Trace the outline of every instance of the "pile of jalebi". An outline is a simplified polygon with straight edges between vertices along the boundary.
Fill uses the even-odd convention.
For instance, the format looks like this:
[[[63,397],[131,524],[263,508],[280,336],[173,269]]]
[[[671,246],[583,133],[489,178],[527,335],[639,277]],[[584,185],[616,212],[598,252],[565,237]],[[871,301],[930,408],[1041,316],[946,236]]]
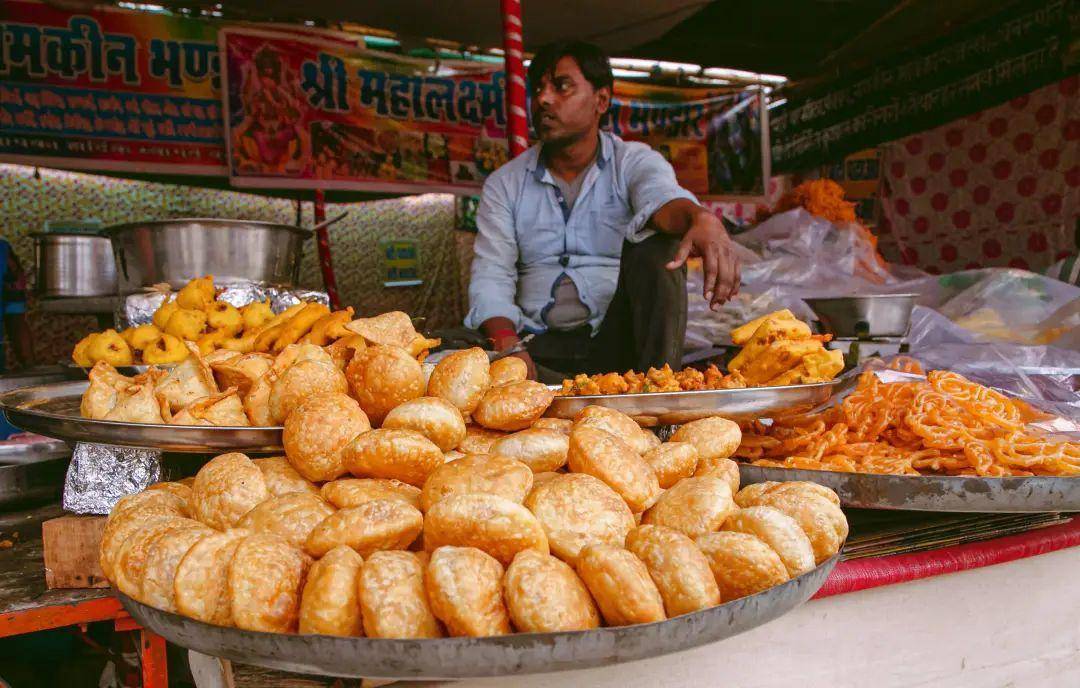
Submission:
[[[1080,475],[1080,444],[1048,438],[1026,427],[1029,422],[1050,417],[1019,400],[1014,400],[952,372],[931,371],[925,381],[884,383],[872,372],[863,373],[855,390],[838,405],[816,415],[778,420],[770,426],[757,422],[746,425],[737,458],[764,466],[871,473],[1003,476],[1053,475]]]

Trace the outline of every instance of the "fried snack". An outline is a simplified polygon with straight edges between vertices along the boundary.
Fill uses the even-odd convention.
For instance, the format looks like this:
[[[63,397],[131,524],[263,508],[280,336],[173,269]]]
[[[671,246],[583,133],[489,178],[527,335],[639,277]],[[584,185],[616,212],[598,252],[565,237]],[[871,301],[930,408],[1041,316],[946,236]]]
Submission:
[[[516,555],[506,571],[503,586],[503,593],[513,626],[520,632],[551,632],[587,630],[599,627],[600,620],[597,608],[584,584],[572,567],[557,558],[531,550],[524,550]]]
[[[573,429],[573,420],[554,418],[540,418],[533,423],[532,429],[546,429],[558,431],[568,436]]]
[[[433,505],[424,516],[424,544],[426,551],[431,552],[444,545],[475,547],[489,554],[504,565],[509,565],[516,553],[530,548],[548,554],[548,541],[540,524],[530,511],[520,504],[496,495],[484,494],[457,494],[445,498]]]
[[[122,422],[163,424],[165,420],[162,414],[163,410],[168,413],[168,406],[155,393],[152,380],[143,380],[117,392],[115,405],[104,415],[104,420]]]
[[[268,400],[270,414],[275,424],[282,424],[297,407],[310,397],[331,394],[343,395],[348,392],[348,384],[344,375],[330,362],[329,357],[324,355],[326,360],[303,359],[299,360],[284,371],[271,385]]]
[[[269,299],[262,301],[258,301],[252,302],[244,306],[239,309],[242,319],[244,332],[251,332],[256,331],[274,318],[274,314],[271,307]]]
[[[269,349],[273,353],[279,353],[288,346],[296,343],[319,321],[330,314],[329,308],[323,304],[315,303],[308,303],[293,317],[282,324]]]
[[[474,347],[469,349],[452,352],[437,363],[432,371],[427,384],[427,394],[444,399],[453,404],[464,416],[472,413],[491,384],[488,355],[481,348]]]
[[[326,352],[331,358],[336,367],[343,372],[347,371],[347,366],[356,355],[367,347],[365,340],[357,335],[350,335],[339,339],[324,348]]]
[[[644,513],[642,520],[643,524],[666,526],[683,533],[692,538],[720,529],[736,509],[728,483],[724,479],[714,476],[684,478],[661,495],[654,506]]]
[[[237,526],[249,530],[254,533],[264,532],[279,536],[293,546],[302,548],[315,527],[335,512],[334,508],[320,496],[306,492],[296,492],[270,498],[254,507],[238,521]]]
[[[80,416],[96,420],[103,419],[113,408],[116,404],[117,394],[134,384],[134,380],[121,374],[111,365],[102,361],[94,364],[88,375],[89,384],[80,401]]]
[[[573,428],[592,427],[607,431],[624,442],[636,453],[642,454],[652,449],[652,442],[645,436],[648,431],[642,429],[631,417],[616,410],[601,406],[591,405],[581,410],[575,417]]]
[[[327,314],[312,324],[309,331],[300,339],[301,343],[319,346],[326,346],[333,341],[351,334],[344,326],[352,319],[354,312],[352,306],[345,309],[332,312]]]
[[[532,488],[533,474],[530,468],[518,460],[494,455],[470,455],[458,460],[444,464],[433,471],[424,484],[420,498],[421,511],[426,512],[438,501],[455,494],[483,493],[497,495],[520,504]]]
[[[176,302],[175,297],[166,296],[165,299],[152,316],[152,322],[158,329],[163,331],[169,319],[181,306]]]
[[[124,496],[112,508],[102,534],[99,550],[100,566],[108,579],[115,580],[113,566],[120,548],[134,530],[153,519],[184,517],[190,516],[187,501],[171,490],[155,489]]]
[[[486,553],[473,547],[442,546],[432,551],[425,573],[425,583],[431,610],[445,626],[449,636],[483,637],[510,634],[509,615],[503,600],[502,589],[503,565]]]
[[[812,333],[808,325],[795,319],[779,319],[768,317],[756,328],[750,338],[741,345],[743,349],[728,363],[728,370],[735,372],[741,372],[753,362],[761,360],[774,344],[785,342],[810,341]],[[820,342],[816,348],[820,350]]]
[[[633,512],[642,512],[654,504],[660,495],[661,491],[656,475],[645,460],[617,437],[608,432],[592,426],[577,426],[569,437],[568,466],[572,472],[589,474],[603,481],[622,497]]]
[[[528,379],[528,368],[526,363],[520,358],[513,356],[507,356],[490,363],[491,386],[499,386]]]
[[[144,603],[159,609],[171,612],[176,612],[174,584],[176,574],[181,560],[193,546],[204,538],[215,533],[211,528],[198,524],[200,526],[176,529],[162,535],[149,547],[139,593],[135,598]]]
[[[759,327],[769,320],[778,321],[799,321],[789,309],[782,309],[782,310],[770,313],[755,319],[731,331],[730,336],[734,345],[742,347],[746,345],[750,340]]]
[[[269,494],[262,473],[248,457],[241,453],[228,453],[217,456],[202,467],[197,473],[193,484],[191,505],[194,517],[213,528],[220,530],[232,527],[251,509],[268,498]]]
[[[219,393],[218,388],[211,369],[205,362],[195,345],[185,341],[189,355],[181,362],[176,365],[156,384],[155,391],[167,401],[174,414],[195,401]]]
[[[350,546],[366,559],[373,552],[381,550],[405,549],[419,536],[424,524],[423,516],[418,510],[397,499],[371,500],[358,506],[341,509],[325,519],[313,529],[305,544],[305,550],[316,559],[340,544]]]
[[[243,317],[236,307],[224,301],[216,301],[205,306],[204,311],[207,317],[207,326],[212,330],[225,333],[229,336],[235,336],[243,330]]]
[[[791,492],[767,492],[754,501],[753,506],[768,506],[778,509],[796,521],[809,540],[814,552],[815,564],[820,564],[838,552],[848,534],[848,524],[845,516],[839,506],[824,498],[814,495]]]
[[[184,342],[180,339],[168,334],[163,334],[162,337],[143,350],[142,359],[145,364],[154,365],[165,365],[182,362],[189,357],[190,353]]]
[[[191,309],[180,307],[170,316],[163,329],[164,333],[185,341],[192,342],[198,339],[206,326],[207,315],[201,309]]]
[[[466,438],[466,425],[461,413],[456,406],[439,397],[419,397],[400,404],[389,412],[383,420],[381,427],[392,429],[406,429],[416,431],[428,438],[444,452],[456,448]]]
[[[486,428],[511,432],[531,427],[532,423],[543,415],[554,399],[554,392],[541,383],[527,380],[490,388],[484,395],[473,413],[473,419]]]
[[[144,324],[129,328],[120,332],[121,337],[125,340],[132,349],[140,352],[151,346],[160,339],[163,333],[154,324]]]
[[[370,423],[358,403],[343,393],[312,395],[298,405],[285,421],[282,442],[288,460],[301,475],[312,482],[321,482],[335,479],[346,472],[343,456],[344,449],[353,439],[371,429]]]
[[[414,486],[394,479],[341,479],[325,483],[320,490],[322,497],[338,508],[356,507],[368,502],[381,499],[398,500],[419,510],[421,490]]]
[[[132,365],[134,357],[133,351],[126,341],[113,329],[108,329],[91,338],[85,345],[85,355],[91,360],[95,362],[101,361],[114,366]]]
[[[597,604],[605,622],[611,626],[617,626],[660,621],[666,618],[662,598],[644,563],[628,550],[605,544],[592,544],[583,548],[576,564],[576,570]]]
[[[723,531],[699,536],[695,543],[706,557],[719,588],[722,600],[726,602],[757,593],[787,581],[790,577],[779,555],[762,540],[753,535],[740,532]]]
[[[466,437],[459,446],[458,450],[466,454],[487,454],[492,452],[492,448],[496,442],[510,435],[508,433],[492,430],[476,425],[471,424],[466,426]]]
[[[192,494],[190,484],[177,481],[167,481],[152,484],[146,488],[146,491],[152,491],[159,490],[169,492],[181,500],[185,512],[190,514],[190,505]],[[189,479],[193,481],[193,477]]]
[[[720,593],[707,559],[691,538],[675,530],[661,526],[643,525],[631,530],[626,540],[626,548],[644,563],[662,598],[667,616],[672,617],[710,607],[720,603]]]
[[[458,450],[451,450],[443,453],[444,457],[444,463],[449,463],[463,458],[468,455]]]
[[[552,474],[539,474],[534,477],[535,487],[526,498],[525,504],[542,526],[554,555],[571,564],[576,561],[583,547],[590,544],[608,544],[622,548],[627,534],[635,525],[635,519],[629,508],[619,495],[599,479],[587,474]]]
[[[212,303],[216,297],[216,292],[213,282],[213,275],[209,275],[189,281],[176,295],[176,304],[182,309],[193,309],[202,310]]]
[[[240,542],[228,567],[227,575],[231,612],[234,626],[246,630],[283,633],[295,632],[297,628],[301,590],[312,559],[280,537],[267,533],[259,533],[251,535]]]
[[[652,469],[656,475],[661,489],[668,489],[680,480],[695,474],[698,463],[698,453],[696,447],[688,442],[668,442],[646,452],[642,456]]]
[[[316,494],[320,491],[317,486],[303,478],[291,465],[284,456],[254,459],[253,462],[262,473],[269,495],[276,496],[297,492]]]
[[[738,465],[735,461],[727,458],[714,458],[699,461],[693,475],[695,477],[712,476],[719,477],[725,480],[731,490],[733,495],[739,491],[741,477]]]
[[[123,593],[137,598],[141,591],[142,581],[148,556],[151,548],[161,536],[179,530],[203,527],[198,522],[186,518],[174,517],[150,521],[132,532],[117,548],[113,569],[114,575],[113,584]]]
[[[169,419],[169,424],[178,425],[205,425],[223,427],[239,427],[250,426],[249,420],[244,411],[241,400],[235,388],[230,388],[222,392],[196,401],[183,408]]]
[[[209,362],[219,387],[223,389],[235,387],[241,396],[247,395],[254,383],[268,372],[273,362],[273,357],[263,353],[248,353],[234,355],[224,360]]]
[[[407,401],[423,396],[425,389],[424,377],[420,364],[403,349],[391,346],[371,346],[356,354],[348,366],[345,373],[353,394],[374,425],[380,425],[391,410]]]
[[[223,532],[207,535],[192,546],[179,562],[174,579],[174,591],[176,608],[179,613],[197,620],[221,626],[233,626],[228,578],[228,569],[237,548],[251,533],[241,529],[234,529]]]
[[[360,573],[359,584],[359,598],[365,635],[374,638],[437,638],[443,635],[440,625],[431,610],[424,584],[426,555],[403,551],[377,551],[366,559]]]
[[[377,429],[359,435],[343,449],[342,456],[346,470],[353,475],[359,477],[394,479],[416,486],[422,486],[431,473],[444,463],[444,456],[436,445],[419,433],[411,430],[387,429]]]
[[[837,494],[829,488],[812,482],[799,481],[784,482],[767,481],[745,486],[735,494],[734,499],[737,505],[742,508],[763,504],[762,499],[768,494],[793,494],[799,496],[818,497],[830,502],[836,506],[840,506],[840,500]]]
[[[555,471],[566,465],[569,446],[568,436],[559,431],[534,427],[509,435],[498,440],[490,446],[490,453],[518,460],[528,466],[534,473]]]
[[[348,637],[363,635],[359,598],[359,578],[363,560],[355,551],[346,546],[338,546],[328,552],[309,569],[302,593],[299,614],[298,632],[304,634],[319,634]]]
[[[708,461],[719,458],[730,458],[739,447],[741,439],[741,432],[738,424],[726,419],[718,417],[711,417],[690,422],[678,428],[672,436],[670,441],[681,442],[689,442],[697,448],[700,460]]]
[[[97,333],[91,333],[79,341],[73,349],[72,356],[72,360],[77,366],[86,367],[94,366],[96,362],[88,354],[89,347],[95,337],[97,337]]]
[[[393,311],[369,318],[361,318],[348,323],[346,329],[363,337],[369,344],[401,348],[413,358],[440,343],[438,339],[427,339],[416,331],[409,316],[401,311]]]
[[[808,538],[796,521],[779,510],[768,506],[753,506],[739,510],[725,521],[723,529],[727,531],[742,532],[754,535],[771,547],[781,558],[790,577],[794,578],[813,569],[815,565],[814,551]]]
[[[233,338],[227,331],[221,331],[210,331],[199,336],[195,341],[196,346],[204,358],[213,354],[226,341]]]

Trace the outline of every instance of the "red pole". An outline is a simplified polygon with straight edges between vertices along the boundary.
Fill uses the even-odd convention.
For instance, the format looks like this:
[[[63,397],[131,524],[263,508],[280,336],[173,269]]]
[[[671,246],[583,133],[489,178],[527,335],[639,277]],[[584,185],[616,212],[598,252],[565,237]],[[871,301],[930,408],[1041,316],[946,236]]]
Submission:
[[[526,77],[523,62],[523,45],[521,11],[521,0],[501,0],[501,9],[503,21],[503,42],[506,82],[507,135],[511,157],[515,157],[528,148],[528,129],[526,87]]]
[[[335,274],[333,269],[328,228],[324,227],[316,231],[317,248],[320,266],[325,288],[328,294],[330,310],[337,310],[341,307],[337,290]],[[315,193],[314,206],[314,221],[317,225],[326,219],[325,204],[325,196],[322,189],[317,189]]]

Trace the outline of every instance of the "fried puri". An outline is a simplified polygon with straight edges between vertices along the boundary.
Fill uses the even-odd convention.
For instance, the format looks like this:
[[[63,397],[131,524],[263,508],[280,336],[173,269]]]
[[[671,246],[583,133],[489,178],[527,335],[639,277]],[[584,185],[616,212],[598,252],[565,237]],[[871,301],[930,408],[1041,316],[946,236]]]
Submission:
[[[554,399],[554,391],[539,382],[525,380],[491,388],[485,393],[472,415],[475,421],[486,428],[510,432],[525,429],[542,416]]]
[[[301,589],[311,560],[304,552],[277,536],[267,533],[255,533],[240,542],[229,565],[227,576],[231,611],[234,625],[245,630],[285,633],[296,631],[298,619]]]
[[[189,508],[192,492],[190,485],[176,481],[168,481],[153,484],[147,487],[145,491],[162,490],[172,493],[183,502],[185,510]]]
[[[692,444],[687,442],[668,442],[645,452],[642,456],[656,474],[661,489],[668,489],[682,479],[694,475],[698,462],[698,455],[696,447]]]
[[[334,513],[335,509],[318,495],[305,492],[296,492],[270,498],[256,506],[238,521],[237,526],[256,532],[269,533],[279,536],[295,547],[303,547],[312,530],[320,523]]]
[[[503,586],[504,598],[514,627],[520,632],[556,632],[594,629],[599,626],[599,613],[585,585],[572,567],[556,557],[531,550],[524,550],[516,555],[506,571]]]
[[[342,455],[345,446],[355,438],[371,429],[368,419],[357,402],[344,394],[328,394],[308,397],[286,418],[282,439],[283,446],[288,460],[303,477],[314,482],[333,480],[346,472]]]
[[[811,495],[823,498],[840,507],[840,500],[836,492],[829,488],[812,482],[800,481],[782,482],[766,481],[746,486],[737,492],[734,497],[737,506],[744,507],[756,505],[764,494],[773,494],[790,493]]]
[[[99,561],[103,572],[109,580],[116,580],[116,572],[114,566],[122,546],[132,534],[149,522],[162,519],[188,517],[188,512],[180,498],[168,491],[162,490],[152,490],[125,496],[119,500],[112,510],[103,531],[99,552]]]
[[[324,484],[321,489],[322,497],[338,508],[356,507],[368,502],[380,499],[396,499],[419,509],[421,489],[394,479],[341,479]]]
[[[645,512],[642,520],[643,524],[666,526],[683,533],[692,538],[718,530],[736,509],[729,486],[723,479],[713,476],[684,478],[662,494],[654,506]]]
[[[726,458],[714,458],[699,461],[693,475],[696,477],[707,476],[711,475],[725,480],[734,495],[739,491],[740,483],[740,474],[738,464],[733,460]]]
[[[308,572],[301,597],[298,627],[299,633],[321,634],[339,636],[362,636],[362,623],[359,599],[359,579],[363,560],[354,550],[343,545],[334,548],[313,564]]]
[[[159,609],[172,612],[176,611],[174,584],[176,573],[181,560],[196,543],[216,532],[204,525],[172,530],[159,537],[149,548],[140,588],[140,594],[135,596],[139,601]]]
[[[192,508],[195,518],[209,526],[221,530],[234,526],[250,509],[270,497],[262,473],[246,455],[234,452],[217,456],[201,468],[196,475],[192,488]]]
[[[719,588],[722,600],[727,602],[756,593],[786,582],[789,578],[786,568],[776,552],[756,536],[740,532],[724,531],[702,535],[696,539],[696,543],[707,559]]]
[[[311,396],[331,394],[345,394],[349,388],[344,374],[329,360],[306,359],[298,361],[289,367],[271,384],[268,401],[270,415],[276,425],[285,422],[294,409]]]
[[[597,405],[590,405],[582,409],[574,418],[574,428],[587,427],[594,427],[606,431],[619,438],[629,446],[635,453],[642,454],[652,448],[652,443],[646,436],[647,431],[643,430],[631,417],[617,410]]]
[[[396,346],[369,346],[355,355],[345,371],[353,395],[373,424],[380,425],[391,410],[405,402],[422,396],[425,391],[424,375],[420,364],[403,349]]]
[[[317,558],[339,545],[348,545],[365,558],[375,551],[407,548],[419,536],[424,523],[422,514],[415,508],[397,499],[381,499],[366,502],[358,506],[341,509],[325,519],[314,528],[307,539],[305,548],[308,553]]]
[[[514,356],[507,356],[491,363],[490,368],[491,386],[499,386],[526,380],[528,377],[528,365],[521,359]]]
[[[191,519],[174,517],[154,520],[133,531],[119,547],[116,551],[113,582],[118,589],[125,594],[137,598],[141,593],[142,580],[144,576],[146,564],[151,549],[161,537],[175,531],[203,527],[200,523]]]
[[[200,621],[222,626],[233,626],[227,573],[228,567],[240,542],[250,535],[249,531],[237,529],[208,535],[195,543],[181,559],[174,578],[174,595],[177,612]]]
[[[313,494],[318,493],[318,487],[301,476],[284,456],[254,459],[252,460],[262,473],[270,496],[279,496],[293,492],[305,492]]]
[[[476,425],[471,424],[466,426],[466,436],[462,443],[459,445],[458,450],[466,454],[486,454],[490,453],[493,446],[496,442],[508,436],[508,433],[492,430]]]
[[[847,520],[840,507],[828,500],[813,493],[781,492],[766,492],[751,506],[768,506],[778,509],[796,521],[809,540],[814,552],[815,564],[819,564],[838,552],[848,534],[848,525]]]
[[[568,466],[572,472],[589,474],[606,483],[626,501],[632,512],[641,512],[651,507],[660,495],[661,491],[656,475],[645,460],[617,437],[599,427],[578,425],[569,437]]]
[[[426,555],[396,550],[375,552],[364,561],[359,578],[359,598],[365,635],[374,638],[437,638],[443,635],[440,625],[431,610],[424,584]]]
[[[815,557],[811,543],[796,521],[778,509],[767,506],[753,506],[736,511],[723,525],[724,531],[742,532],[756,536],[774,550],[783,562],[790,577],[794,578],[813,569],[815,565]]]
[[[709,417],[684,424],[671,436],[671,441],[692,443],[697,448],[700,460],[709,460],[719,458],[729,458],[738,448],[741,442],[741,431],[738,425],[732,421],[718,417]]]
[[[432,371],[427,384],[427,394],[441,398],[452,404],[464,415],[472,414],[490,385],[489,360],[486,352],[477,347],[464,350],[452,352],[437,363]]]
[[[539,419],[534,422],[532,428],[537,429],[546,429],[558,431],[568,436],[572,430],[573,426],[573,421],[568,419],[554,418],[545,417]]]
[[[520,504],[496,495],[486,494],[457,494],[444,498],[432,506],[424,516],[424,547],[429,552],[446,545],[475,547],[491,555],[503,565],[508,565],[517,552],[528,549],[548,553],[548,541],[540,524],[530,511]]]
[[[423,435],[445,452],[457,448],[466,437],[466,425],[460,410],[450,402],[438,397],[421,397],[404,402],[390,411],[382,422],[381,428],[413,430]]]
[[[517,460],[493,454],[489,455],[471,455],[452,462],[443,464],[430,474],[422,489],[420,501],[421,510],[426,512],[438,501],[454,494],[483,493],[497,495],[520,504],[533,486],[533,474],[529,467]]]
[[[531,428],[511,434],[496,441],[490,448],[490,453],[518,460],[528,466],[534,473],[555,471],[566,465],[569,442],[567,435],[556,430]]]
[[[541,482],[538,475],[534,480],[538,483],[525,500],[525,505],[536,517],[543,528],[554,555],[571,564],[576,561],[582,548],[590,544],[608,544],[622,548],[626,535],[635,525],[635,519],[628,506],[618,494],[599,479],[587,474],[552,474]]]
[[[503,600],[502,581],[504,569],[498,561],[486,553],[474,547],[443,546],[432,551],[425,573],[425,583],[431,610],[445,626],[450,636],[481,637],[511,633],[508,613]]]
[[[666,619],[663,600],[644,563],[628,550],[605,544],[591,544],[582,549],[575,568],[594,599],[605,622],[612,626],[618,626],[659,621]]]
[[[632,530],[626,538],[626,548],[644,563],[662,598],[667,616],[672,617],[710,607],[720,603],[720,593],[707,559],[691,538],[677,531],[663,526],[643,525]]]
[[[345,447],[342,453],[345,469],[355,476],[398,480],[418,487],[423,485],[432,471],[444,464],[444,456],[437,446],[418,432],[408,430],[380,428],[360,435]]]

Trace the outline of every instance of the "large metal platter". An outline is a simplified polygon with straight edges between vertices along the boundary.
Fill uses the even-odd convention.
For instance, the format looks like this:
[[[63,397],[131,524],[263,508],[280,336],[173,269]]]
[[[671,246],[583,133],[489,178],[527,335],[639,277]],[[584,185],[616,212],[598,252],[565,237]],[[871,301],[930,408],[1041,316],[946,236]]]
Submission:
[[[724,639],[773,620],[808,600],[823,584],[839,557],[833,557],[808,573],[766,591],[705,610],[654,623],[571,632],[517,634],[495,637],[411,640],[347,638],[318,635],[291,635],[248,631],[211,625],[144,605],[116,592],[124,607],[139,624],[181,647],[247,664],[300,673],[363,678],[442,679],[512,675],[551,672],[603,666],[677,652]]]
[[[633,417],[644,425],[678,425],[706,417],[719,415],[735,420],[751,420],[763,417],[777,417],[808,412],[829,400],[839,379],[821,383],[786,386],[676,392],[556,397],[545,415],[552,417],[571,419],[587,405],[599,405],[615,409]]]
[[[18,389],[0,395],[0,407],[13,425],[28,431],[69,442],[80,442],[142,448],[151,448],[180,453],[212,453],[230,450],[257,452],[281,451],[281,426],[265,427],[236,427],[190,426],[132,423],[92,420],[81,417],[79,409],[82,395],[90,384],[86,381],[72,381]]]
[[[919,511],[987,513],[992,512],[1057,512],[1080,511],[1080,477],[1053,477],[1047,476],[991,478],[960,476],[917,476],[853,473],[768,467],[740,464],[741,481],[743,485],[767,481],[810,481],[829,487],[838,494],[843,506],[858,508]]]

